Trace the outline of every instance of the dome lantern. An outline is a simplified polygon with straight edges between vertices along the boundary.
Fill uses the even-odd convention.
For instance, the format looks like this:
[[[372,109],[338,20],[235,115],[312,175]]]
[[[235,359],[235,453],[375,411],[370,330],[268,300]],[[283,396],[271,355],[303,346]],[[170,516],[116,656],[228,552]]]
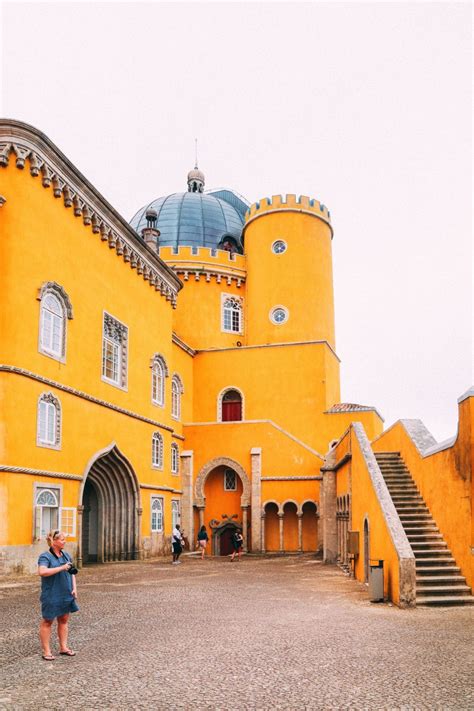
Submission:
[[[204,193],[205,179],[204,174],[198,168],[197,164],[196,162],[194,169],[189,172],[187,178],[188,192],[199,193]]]

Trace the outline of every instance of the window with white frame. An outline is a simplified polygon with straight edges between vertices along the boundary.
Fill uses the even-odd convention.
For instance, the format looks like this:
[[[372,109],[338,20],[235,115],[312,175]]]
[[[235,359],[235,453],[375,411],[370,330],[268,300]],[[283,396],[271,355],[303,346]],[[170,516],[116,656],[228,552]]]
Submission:
[[[61,409],[59,400],[51,393],[43,393],[40,397],[38,403],[37,426],[37,446],[59,449],[61,442]]]
[[[178,500],[172,500],[171,504],[172,508],[172,527],[173,529],[177,526],[176,525],[180,523],[180,505]]]
[[[172,378],[172,393],[171,414],[174,419],[180,419],[181,415],[181,396],[183,392],[183,387],[179,377],[176,373]]]
[[[155,354],[151,361],[152,377],[152,403],[156,405],[163,406],[164,402],[165,378],[168,374],[166,363],[161,355]]]
[[[152,495],[151,498],[151,532],[163,532],[163,499],[160,497]]]
[[[172,442],[171,447],[171,470],[172,474],[178,474],[179,472],[179,452],[178,445]]]
[[[65,356],[66,342],[66,327],[67,319],[72,319],[72,306],[68,296],[64,289],[60,285],[55,282],[46,282],[38,292],[38,299],[40,303],[39,351],[44,354],[59,360],[64,360]]]
[[[226,469],[224,473],[224,491],[237,491],[237,485],[236,472],[230,469]]]
[[[163,469],[163,439],[160,433],[155,432],[152,437],[152,466],[156,468]]]
[[[243,300],[239,297],[228,294],[222,294],[221,309],[221,329],[223,332],[234,333],[242,333],[242,310]]]
[[[76,533],[76,509],[73,507],[60,507],[60,489],[57,487],[51,487],[37,486],[35,490],[34,505],[34,536],[35,540],[45,539],[48,533],[55,530],[62,531],[66,536],[75,537]]]
[[[112,384],[125,388],[127,384],[127,361],[128,339],[128,328],[123,324],[108,314],[104,312],[103,328],[102,369],[102,376],[104,380]]]

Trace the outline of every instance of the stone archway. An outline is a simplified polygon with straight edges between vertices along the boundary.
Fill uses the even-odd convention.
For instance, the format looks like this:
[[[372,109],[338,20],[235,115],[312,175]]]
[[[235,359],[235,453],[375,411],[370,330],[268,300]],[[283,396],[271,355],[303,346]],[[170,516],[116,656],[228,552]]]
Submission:
[[[140,555],[140,520],[141,516],[139,484],[132,466],[114,443],[94,456],[87,466],[80,492],[79,503],[78,550],[78,564],[96,561],[103,562],[138,559]]]
[[[244,550],[248,550],[247,529],[248,531],[249,512],[251,501],[251,485],[250,480],[244,468],[236,461],[227,457],[218,457],[211,460],[205,465],[201,469],[197,477],[194,488],[195,492],[194,501],[194,507],[199,511],[199,527],[204,523],[204,513],[206,505],[206,499],[204,491],[206,480],[210,474],[220,467],[224,467],[233,470],[239,478],[242,484],[242,493],[240,497],[240,503],[242,514],[242,533],[244,540]]]

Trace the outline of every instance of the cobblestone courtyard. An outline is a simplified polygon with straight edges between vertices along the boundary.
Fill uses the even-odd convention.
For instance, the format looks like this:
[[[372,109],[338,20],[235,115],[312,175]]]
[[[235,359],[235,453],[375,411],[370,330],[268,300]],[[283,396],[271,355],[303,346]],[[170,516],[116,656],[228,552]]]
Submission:
[[[39,579],[35,577],[0,581],[1,642],[0,709],[388,709],[473,709],[474,703],[472,688],[472,608],[400,610],[392,606],[370,604],[364,587],[310,557],[249,558],[231,564],[226,558],[202,561],[186,556],[181,566],[171,566],[168,561],[93,566],[81,571],[78,579],[80,612],[72,617],[69,643],[79,654],[74,658],[60,657],[50,664],[41,660],[37,636]]]

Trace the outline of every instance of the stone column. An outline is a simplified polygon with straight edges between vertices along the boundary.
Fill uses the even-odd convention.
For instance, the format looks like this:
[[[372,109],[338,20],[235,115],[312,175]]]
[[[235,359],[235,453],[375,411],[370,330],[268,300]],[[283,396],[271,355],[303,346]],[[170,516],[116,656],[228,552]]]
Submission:
[[[261,513],[260,519],[261,523],[261,552],[265,554],[265,513]]]
[[[79,505],[77,508],[77,555],[76,553],[77,560],[76,564],[77,568],[82,568],[83,563],[82,538],[83,515],[84,509],[84,505]]]
[[[303,552],[303,532],[302,528],[303,520],[303,513],[299,513],[297,514],[298,526],[298,552]]]
[[[261,523],[260,517],[261,507],[261,485],[262,463],[262,450],[258,447],[254,447],[250,449],[251,459],[251,540],[251,551],[261,552],[262,548]]]
[[[279,548],[280,552],[284,552],[284,527],[283,529],[284,523],[284,513],[278,513],[279,523]]]
[[[247,538],[248,538],[247,534],[248,530],[248,506],[242,506],[242,522],[243,548],[244,552],[248,552],[248,542]]]
[[[322,502],[323,532],[323,562],[328,563],[336,563],[338,554],[338,541],[336,511],[336,471],[325,469],[323,473]]]
[[[142,560],[144,556],[144,553],[142,545],[142,525],[141,527],[142,520],[143,508],[139,507],[137,509],[137,528],[136,549],[132,554],[134,560],[139,559],[137,560]]]
[[[199,522],[199,527],[201,528],[204,524],[204,515],[205,507],[203,506],[198,506]]]
[[[181,523],[192,548],[195,538],[194,532],[193,503],[193,450],[183,450],[180,455],[181,463],[181,482],[182,488],[181,511]]]

